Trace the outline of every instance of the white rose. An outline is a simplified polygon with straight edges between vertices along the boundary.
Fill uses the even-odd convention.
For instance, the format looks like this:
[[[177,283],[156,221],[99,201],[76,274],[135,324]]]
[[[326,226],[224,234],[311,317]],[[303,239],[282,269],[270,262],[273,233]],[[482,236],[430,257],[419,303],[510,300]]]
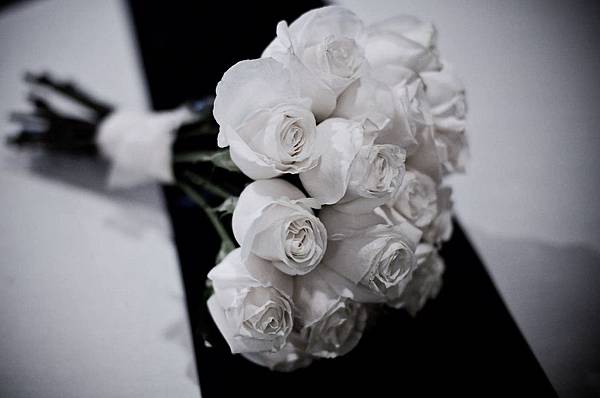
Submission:
[[[321,270],[317,269],[311,274],[296,278],[294,300],[297,310],[297,316],[296,321],[302,337],[305,342],[305,351],[314,356],[324,358],[333,358],[346,354],[356,346],[361,338],[366,324],[368,314],[365,306],[349,298],[338,295],[336,283],[332,286]]]
[[[409,221],[418,228],[422,228],[428,226],[437,215],[437,187],[434,181],[430,177],[415,170],[407,170],[401,186],[396,196],[390,204]]]
[[[335,107],[337,96],[362,73],[364,61],[363,44],[365,37],[362,21],[348,10],[335,6],[330,6],[312,10],[302,15],[288,27],[284,20],[277,25],[277,38],[263,51],[263,57],[272,57],[285,64],[300,83],[302,94],[312,99],[312,110],[320,121],[329,116]]]
[[[443,160],[444,171],[448,173],[457,172],[464,172],[464,168],[468,155],[468,145],[465,133],[467,105],[464,86],[450,65],[445,62],[443,68],[439,71],[424,72],[421,76],[426,87],[426,94],[432,113],[436,134],[436,141],[440,149],[440,155]]]
[[[217,326],[231,348],[232,353],[261,352],[275,352],[285,346],[288,337],[293,327],[292,299],[293,291],[293,281],[291,277],[281,273],[275,269],[267,262],[252,255],[243,261],[240,249],[236,249],[226,256],[224,260],[209,272],[208,277],[213,283],[214,293],[208,301],[208,308]]]
[[[388,305],[394,308],[404,308],[413,316],[422,309],[428,299],[436,297],[442,286],[442,275],[445,267],[443,260],[432,245],[422,244],[417,249],[418,264],[416,269],[413,273],[411,279],[400,289],[390,292],[389,297]]]
[[[371,75],[383,84],[390,87],[394,100],[398,105],[398,112],[399,118],[395,122],[397,126],[405,126],[398,129],[387,130],[377,138],[376,143],[389,143],[402,145],[401,137],[410,136],[414,143],[408,142],[407,151],[407,165],[428,175],[439,183],[443,175],[443,164],[445,153],[442,149],[442,142],[438,140],[430,107],[423,82],[417,73],[399,65],[385,65],[374,69]],[[410,133],[402,133],[406,130]]]
[[[436,216],[432,222],[428,226],[423,229],[423,240],[432,244],[439,244],[450,239],[453,230],[452,219],[452,209],[453,205],[451,198],[452,189],[449,187],[439,187],[437,193],[437,207],[438,211]]]
[[[306,367],[312,363],[313,357],[305,352],[305,346],[304,337],[293,331],[288,338],[288,342],[282,349],[277,352],[263,352],[243,353],[243,357],[258,365],[266,367],[274,371],[286,372],[290,372],[301,368]]]
[[[368,212],[386,202],[394,196],[402,181],[404,170],[405,151],[397,145],[372,145],[376,131],[382,129],[369,119],[362,123],[340,118],[331,118],[319,124],[317,128],[319,137],[319,146],[322,152],[318,165],[309,171],[299,174],[304,187],[311,196],[319,200],[321,204],[338,204],[339,210],[355,213]]]
[[[435,28],[431,23],[422,22],[413,16],[398,16],[371,25],[367,28],[368,34],[367,44],[365,46],[366,57],[372,67],[377,67],[388,64],[401,65],[417,72],[439,69],[440,65],[437,54],[436,45],[437,34]]]
[[[243,258],[254,255],[268,261],[280,271],[290,275],[303,275],[314,269],[320,262],[326,250],[327,242],[327,232],[320,220],[315,216],[310,206],[318,206],[314,200],[307,199],[302,192],[291,184],[281,179],[272,179],[256,181],[248,185],[240,196],[233,214],[232,226],[235,238],[241,246]]]
[[[434,180],[438,184],[442,183],[443,171],[442,165],[443,159],[440,155],[440,147],[435,135],[433,125],[426,125],[424,128],[417,131],[416,139],[418,144],[416,150],[408,156],[407,155],[406,164],[407,168],[417,170],[427,175]]]
[[[381,132],[375,142],[379,143],[398,145],[410,153],[415,149],[416,143],[414,129],[410,119],[409,111],[405,99],[396,96],[390,86],[372,76],[363,76],[348,87],[339,97],[333,116],[356,120],[363,120],[371,115],[379,114],[391,121]]]
[[[409,277],[415,265],[414,251],[421,236],[421,232],[407,222],[393,223],[378,212],[373,212],[369,214],[351,215],[337,211],[334,206],[322,210],[320,216],[330,234],[327,251],[325,255],[321,266],[332,270],[349,281],[343,286],[352,292],[352,297],[362,302],[378,302],[385,301],[386,291]]]
[[[230,146],[231,158],[242,171],[251,178],[258,179],[271,178],[286,173],[298,173],[314,167],[318,159],[318,155],[315,144],[316,121],[310,110],[310,99],[300,96],[298,87],[292,82],[290,74],[281,64],[273,59],[259,59],[240,62],[231,67],[225,74],[217,86],[213,114],[220,127],[218,142],[220,147]]]

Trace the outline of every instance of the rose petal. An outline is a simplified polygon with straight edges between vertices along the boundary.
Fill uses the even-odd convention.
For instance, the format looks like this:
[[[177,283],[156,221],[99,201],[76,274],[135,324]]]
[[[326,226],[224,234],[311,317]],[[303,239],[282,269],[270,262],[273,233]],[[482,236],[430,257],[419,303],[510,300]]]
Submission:
[[[418,145],[417,150],[408,157],[406,163],[407,167],[415,169],[425,174],[426,174],[439,184],[441,181],[442,175],[441,162],[438,153],[438,149],[434,137],[433,125],[418,132],[417,139]]]
[[[410,39],[399,34],[380,29],[375,24],[368,29],[369,34],[365,51],[366,57],[372,67],[377,67],[388,64],[398,64],[419,72],[422,71],[440,69],[440,64],[437,55],[433,51]]]
[[[264,51],[262,57],[272,57],[286,66],[291,73],[292,80],[300,89],[301,96],[312,99],[311,110],[317,119],[322,120],[329,116],[333,111],[336,105],[336,100],[337,96],[335,92],[309,70],[298,58],[293,46],[288,27],[284,20],[277,25],[277,37]]]
[[[278,179],[272,179],[270,180],[262,180],[256,181],[248,185],[243,191],[239,198],[233,214],[232,223],[232,227],[234,235],[238,243],[242,244],[248,230],[256,219],[260,217],[260,213],[264,207],[276,201],[283,199],[296,200],[305,198],[305,196],[300,190],[284,180]]]
[[[226,71],[217,86],[213,112],[215,119],[221,126],[226,125],[235,128],[250,114],[256,109],[267,108],[280,104],[282,99],[299,97],[298,88],[292,84],[290,74],[281,63],[271,58],[260,59],[240,61]]]
[[[306,367],[312,363],[313,359],[310,355],[304,352],[302,348],[305,344],[298,333],[292,333],[289,337],[288,342],[281,350],[275,353],[267,352],[245,353],[242,354],[245,358],[254,363],[261,366],[266,367],[274,371],[289,372]]]
[[[363,144],[364,137],[362,125],[357,122],[339,118],[330,118],[317,126],[317,144],[321,151],[321,157],[318,165],[312,169],[300,174],[300,178],[304,187],[311,196],[319,200],[320,204],[333,204],[340,200],[345,194],[349,180],[352,162]]]
[[[422,21],[414,16],[410,15],[398,15],[377,23],[377,29],[379,29],[395,33],[403,36],[415,42],[428,49],[435,49],[437,42],[437,30],[432,23]]]

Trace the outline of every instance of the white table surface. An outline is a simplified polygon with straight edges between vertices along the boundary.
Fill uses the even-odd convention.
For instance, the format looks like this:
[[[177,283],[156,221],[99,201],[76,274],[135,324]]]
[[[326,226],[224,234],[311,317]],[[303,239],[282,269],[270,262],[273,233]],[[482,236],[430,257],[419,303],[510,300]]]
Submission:
[[[596,14],[584,7],[550,2],[492,1],[378,1],[342,0],[368,22],[405,11],[434,21],[440,30],[440,50],[459,70],[468,88],[470,133],[472,156],[467,176],[452,180],[457,210],[515,319],[555,387],[562,396],[583,396],[600,386],[600,346],[600,292],[600,215],[596,202],[600,192],[598,174],[599,78]],[[152,186],[126,192],[109,192],[102,186],[103,166],[67,158],[19,154],[0,147],[0,395],[26,397],[198,396],[189,331],[175,253],[159,190]],[[22,107],[25,88],[19,80],[24,69],[48,68],[80,82],[124,107],[146,107],[143,80],[123,5],[118,0],[100,1],[55,0],[34,3],[0,14],[0,114]],[[10,128],[3,119],[0,133]]]
[[[0,397],[200,397],[182,285],[168,220],[158,185],[123,192],[110,192],[103,187],[105,168],[96,162],[59,156],[15,152],[1,144],[0,149]],[[29,2],[0,14],[0,109],[2,138],[13,126],[7,125],[6,116],[10,110],[26,109],[24,98],[26,89],[21,79],[24,69],[36,71],[47,69],[60,73],[59,77],[75,79],[123,107],[144,108],[146,104],[143,79],[124,7],[119,1],[91,1],[62,0],[46,2]]]

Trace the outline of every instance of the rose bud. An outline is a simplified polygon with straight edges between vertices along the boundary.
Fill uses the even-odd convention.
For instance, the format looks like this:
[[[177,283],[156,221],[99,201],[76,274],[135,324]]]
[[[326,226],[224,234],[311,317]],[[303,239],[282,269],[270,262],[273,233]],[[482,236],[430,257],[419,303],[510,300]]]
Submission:
[[[389,119],[390,123],[384,127],[377,137],[375,142],[379,144],[391,144],[398,145],[409,153],[415,151],[417,142],[416,138],[415,125],[411,121],[411,108],[407,107],[408,102],[404,92],[397,93],[386,83],[379,80],[379,76],[371,74],[360,78],[350,85],[339,97],[333,117],[338,117],[355,120],[363,120],[374,114],[379,114]],[[404,70],[408,73],[413,74],[408,70]]]
[[[438,58],[436,46],[437,34],[435,27],[429,23],[423,22],[412,16],[397,16],[371,25],[367,28],[368,36],[365,47],[365,55],[371,66],[375,68],[388,64],[400,65],[418,72],[429,70],[435,70],[440,68],[440,63]]]
[[[421,231],[406,222],[389,219],[386,215],[379,211],[361,215],[350,215],[336,210],[334,206],[322,210],[320,216],[330,234],[328,249],[321,266],[332,270],[349,281],[346,287],[353,293],[353,297],[362,302],[385,302],[387,291],[397,285],[410,276],[416,264],[414,252],[421,236]]]
[[[441,153],[442,162],[445,173],[464,172],[464,168],[468,155],[468,144],[465,133],[467,106],[464,86],[450,65],[445,62],[441,71],[432,71],[423,73],[422,78],[426,88],[426,94],[430,107],[435,127],[435,138]]]
[[[242,247],[242,258],[252,255],[257,256],[269,262],[280,271],[290,275],[303,275],[314,269],[320,262],[325,252],[327,244],[327,232],[320,220],[314,214],[310,206],[319,206],[316,201],[306,198],[302,192],[291,184],[283,180],[277,179],[256,181],[247,186],[241,194],[233,214],[233,220],[232,225],[235,238]]]
[[[244,353],[242,354],[245,358],[258,365],[266,367],[273,371],[290,372],[301,368],[306,367],[312,363],[313,357],[304,351],[305,347],[304,337],[297,333],[292,331],[285,346],[279,352],[266,352]]]
[[[428,176],[415,170],[407,170],[401,186],[396,196],[389,204],[394,208],[416,227],[423,228],[429,225],[437,215],[437,187],[434,181]]]
[[[327,274],[329,272],[318,269],[306,276],[295,278],[295,293],[294,300],[297,309],[296,326],[305,342],[305,351],[313,356],[325,358],[333,358],[346,354],[356,346],[361,338],[366,324],[368,314],[365,306],[347,297],[340,296],[337,291],[340,285]]]
[[[263,57],[273,57],[288,67],[302,90],[302,94],[312,99],[312,110],[319,120],[328,117],[335,108],[337,96],[362,74],[365,63],[363,44],[365,37],[363,23],[353,12],[340,7],[330,6],[312,10],[302,15],[288,27],[286,22],[282,21],[277,26],[277,37],[263,52]]]
[[[246,175],[253,179],[271,178],[286,173],[296,174],[314,167],[318,159],[315,143],[316,121],[310,110],[310,99],[301,96],[297,85],[293,84],[290,74],[280,63],[272,59],[259,59],[239,62],[226,71],[217,87],[213,114],[220,127],[217,144],[221,147],[230,146],[231,159]]]
[[[404,308],[413,316],[422,309],[428,299],[436,297],[440,290],[442,285],[442,275],[445,267],[443,260],[432,245],[426,244],[420,244],[416,250],[417,260],[417,266],[411,277],[407,282],[388,292],[388,305],[394,308]]]
[[[449,187],[439,187],[437,191],[437,213],[433,221],[428,226],[423,229],[423,240],[429,243],[437,245],[449,240],[452,234],[453,229],[452,220],[452,212],[453,204],[451,198],[452,189]]]
[[[217,326],[231,348],[232,353],[263,352],[275,352],[284,347],[293,326],[292,300],[293,290],[293,282],[292,278],[276,270],[267,262],[254,256],[242,259],[240,249],[235,249],[220,263],[209,272],[208,277],[212,282],[215,293],[208,299],[208,308]]]
[[[321,123],[317,128],[319,132],[319,146],[321,150],[321,159],[316,167],[300,175],[301,182],[308,193],[322,204],[338,204],[338,210],[354,213],[366,213],[388,201],[393,197],[400,186],[404,173],[405,150],[395,145],[372,145],[373,141],[382,124],[375,124],[370,118],[362,122],[338,118],[331,118]]]

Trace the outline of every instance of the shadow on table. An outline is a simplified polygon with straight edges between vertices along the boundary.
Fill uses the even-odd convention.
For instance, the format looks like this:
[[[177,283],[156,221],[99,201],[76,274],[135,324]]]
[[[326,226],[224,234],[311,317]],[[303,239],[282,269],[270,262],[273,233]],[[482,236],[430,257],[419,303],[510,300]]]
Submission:
[[[79,195],[82,191],[90,193],[100,199],[107,200],[115,204],[111,213],[105,218],[107,228],[115,229],[130,237],[135,238],[149,231],[156,231],[160,234],[171,238],[171,229],[166,215],[161,186],[157,184],[147,184],[125,189],[112,189],[108,187],[109,163],[99,156],[92,157],[62,153],[51,153],[34,150],[20,150],[10,147],[1,147],[0,152],[0,168],[3,174],[28,177],[26,171],[37,177],[68,189],[72,187],[73,195]],[[3,187],[9,194],[11,187]]]
[[[57,181],[90,191],[105,196],[109,196],[116,199],[134,202],[140,205],[155,207],[157,203],[156,199],[156,184],[147,184],[125,189],[108,189],[107,182],[110,163],[98,156],[91,158],[60,153],[31,153],[29,166],[31,171],[44,178]]]

